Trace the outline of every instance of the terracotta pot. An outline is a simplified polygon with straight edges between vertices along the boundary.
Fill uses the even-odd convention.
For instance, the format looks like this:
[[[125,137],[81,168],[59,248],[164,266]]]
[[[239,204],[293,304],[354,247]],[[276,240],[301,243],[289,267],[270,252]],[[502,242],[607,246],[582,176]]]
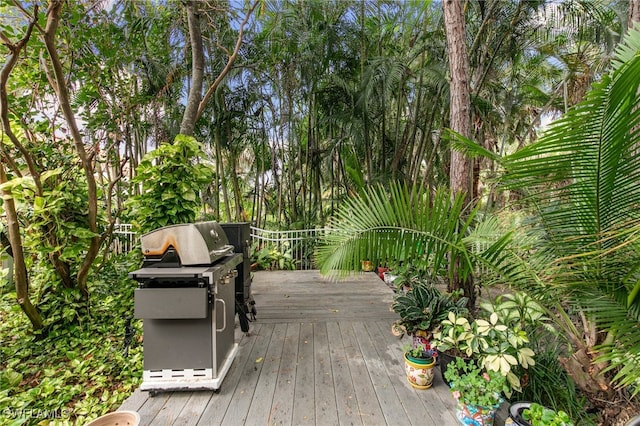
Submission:
[[[138,426],[140,422],[140,417],[138,413],[134,411],[117,411],[102,416],[92,421],[84,426],[116,426],[114,425],[123,426]]]
[[[422,359],[413,357],[405,353],[404,355],[406,376],[411,386],[417,389],[427,389],[432,386],[434,375],[435,358],[431,358],[429,361]]]
[[[388,269],[389,268],[383,267],[377,267],[377,272],[380,279],[386,282],[385,279],[385,274],[387,273]]]

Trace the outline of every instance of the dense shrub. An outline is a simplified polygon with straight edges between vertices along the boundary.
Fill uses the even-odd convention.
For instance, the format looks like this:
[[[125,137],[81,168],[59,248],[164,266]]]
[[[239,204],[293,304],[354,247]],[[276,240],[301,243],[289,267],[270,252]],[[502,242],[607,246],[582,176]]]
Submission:
[[[47,291],[46,286],[55,285],[48,281],[44,286],[42,279],[51,279],[51,274],[43,274],[33,279],[34,285],[39,287],[40,302],[60,315],[49,316],[43,333],[35,334],[15,302],[15,294],[6,290],[11,288],[5,286],[0,300],[0,424],[37,424],[47,419],[55,424],[83,424],[90,419],[116,409],[140,383],[142,367],[141,322],[132,319],[133,309],[133,292],[137,284],[127,278],[131,262],[123,257],[110,262],[94,276],[90,286],[90,306],[80,302],[74,290],[58,292]],[[128,336],[132,343],[127,347]]]

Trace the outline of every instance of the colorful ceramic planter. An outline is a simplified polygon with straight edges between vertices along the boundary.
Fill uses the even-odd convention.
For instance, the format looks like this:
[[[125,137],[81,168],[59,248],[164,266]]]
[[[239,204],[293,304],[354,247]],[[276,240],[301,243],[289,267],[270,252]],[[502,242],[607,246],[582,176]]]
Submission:
[[[405,364],[405,369],[408,381],[415,389],[427,389],[431,387],[433,382],[434,374],[435,359],[432,358],[428,361],[418,358],[414,358],[406,353],[404,354]]]
[[[465,404],[458,402],[456,409],[456,416],[462,425],[469,426],[493,426],[496,414],[497,406],[491,407],[486,407],[482,406]]]

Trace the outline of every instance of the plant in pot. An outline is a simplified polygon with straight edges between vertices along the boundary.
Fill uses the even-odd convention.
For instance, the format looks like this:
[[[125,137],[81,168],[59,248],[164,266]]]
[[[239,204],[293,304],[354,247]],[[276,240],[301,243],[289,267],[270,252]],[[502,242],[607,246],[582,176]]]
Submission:
[[[545,319],[543,308],[524,293],[499,295],[492,303],[484,302],[480,304],[481,310],[478,318],[470,322],[466,317],[451,315],[442,322],[438,332],[434,334],[433,344],[442,354],[440,361],[442,373],[446,371],[447,364],[453,357],[474,358],[479,365],[487,370],[498,372],[505,377],[509,386],[508,397],[514,391],[522,391],[522,377],[526,377],[526,370],[535,363],[534,359],[535,353],[529,346],[527,329],[544,324]]]
[[[440,367],[443,380],[446,382],[445,373],[449,364],[459,358],[463,359],[467,361],[478,351],[479,343],[475,332],[472,328],[472,324],[464,314],[457,314],[454,312],[449,312],[446,319],[441,321],[440,326],[434,334],[432,344],[438,351],[440,358]]]
[[[534,365],[535,352],[530,348],[529,331],[543,325],[548,331],[553,331],[552,327],[548,324],[544,309],[536,302],[523,292],[512,294],[499,295],[493,302],[484,302],[480,304],[482,317],[475,320],[475,327],[478,343],[478,358],[482,366],[488,370],[497,371],[506,377],[511,390],[520,392],[526,380],[528,368]],[[511,393],[506,394],[510,397]]]
[[[568,414],[562,410],[556,411],[537,403],[523,402],[519,402],[512,404],[509,408],[509,415],[514,425],[525,426],[574,426]]]
[[[374,270],[374,263],[370,260],[366,259],[368,260],[362,260],[361,263],[361,268],[363,272],[370,272]]]
[[[473,363],[466,362],[459,357],[453,362],[449,364],[445,373],[445,377],[450,386],[451,393],[457,401],[456,415],[461,424],[473,426],[493,426],[496,411],[503,400],[503,393],[509,389],[506,378],[498,372],[487,370]]]
[[[435,328],[439,326],[449,313],[465,314],[467,311],[466,306],[467,300],[458,293],[446,293],[442,292],[432,284],[425,281],[415,281],[409,291],[396,293],[391,308],[401,317],[392,326],[393,333],[398,336],[406,334],[413,336],[414,348],[430,349],[429,343]]]
[[[421,347],[415,348],[411,344],[407,344],[403,349],[404,353],[405,367],[406,376],[411,386],[417,389],[427,389],[431,387],[433,382],[433,368],[435,365],[437,354],[435,350],[429,348],[425,349]]]
[[[426,269],[415,264],[400,263],[397,265],[392,265],[390,270],[393,275],[393,284],[397,293],[405,293],[410,290],[413,286],[428,280],[429,274]]]

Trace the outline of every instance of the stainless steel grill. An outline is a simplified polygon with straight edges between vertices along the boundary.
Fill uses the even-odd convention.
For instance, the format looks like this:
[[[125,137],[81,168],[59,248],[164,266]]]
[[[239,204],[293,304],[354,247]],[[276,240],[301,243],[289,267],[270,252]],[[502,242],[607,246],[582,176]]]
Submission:
[[[128,275],[139,283],[134,296],[134,317],[143,319],[144,347],[144,365],[142,389],[154,392],[169,390],[219,389],[224,378],[234,359],[237,349],[234,330],[237,268],[243,261],[243,256],[234,252],[234,246],[230,245],[223,229],[216,221],[175,225],[161,228],[141,236],[141,244],[144,257],[143,267]]]

